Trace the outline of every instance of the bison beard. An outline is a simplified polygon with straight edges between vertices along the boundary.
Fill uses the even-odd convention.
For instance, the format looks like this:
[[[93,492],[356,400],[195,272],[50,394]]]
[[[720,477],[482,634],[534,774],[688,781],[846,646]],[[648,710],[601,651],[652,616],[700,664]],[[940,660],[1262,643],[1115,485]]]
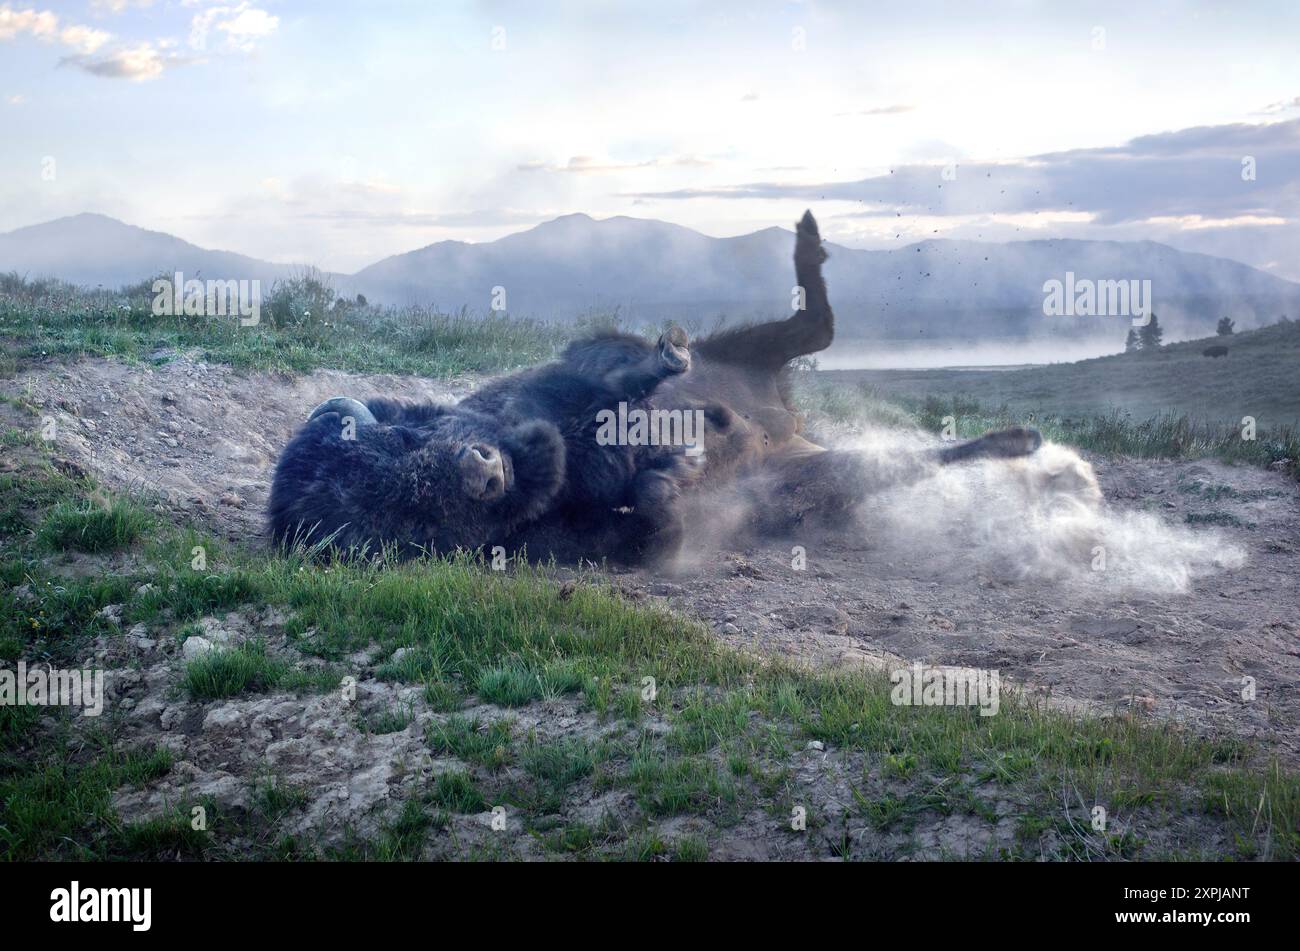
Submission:
[[[750,499],[757,531],[779,534],[815,521],[832,522],[882,486],[882,474],[855,453],[827,450],[805,438],[787,386],[789,361],[830,346],[835,328],[821,269],[825,256],[814,217],[807,212],[797,227],[795,268],[807,307],[784,320],[726,330],[687,347],[686,335],[676,327],[653,344],[626,334],[604,334],[571,344],[558,362],[490,382],[455,406],[410,406],[379,398],[366,404],[340,397],[320,405],[283,452],[274,477],[269,506],[270,533],[282,544],[303,544],[354,552],[393,547],[402,555],[497,546],[561,560],[657,561],[675,553],[683,534],[685,511],[707,517],[708,499],[718,492]],[[704,456],[688,456],[683,447],[602,445],[596,439],[598,413],[622,402],[639,409],[702,413]],[[996,432],[890,468],[887,482],[920,479],[938,466],[982,458],[1010,458],[1035,452],[1042,440],[1033,429]]]

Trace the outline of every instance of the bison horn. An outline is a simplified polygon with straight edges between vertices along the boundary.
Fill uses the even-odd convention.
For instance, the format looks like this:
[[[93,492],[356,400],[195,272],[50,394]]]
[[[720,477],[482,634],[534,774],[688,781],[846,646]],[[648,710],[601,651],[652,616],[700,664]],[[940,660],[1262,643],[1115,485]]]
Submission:
[[[345,397],[334,397],[322,403],[313,410],[309,417],[308,422],[328,413],[336,413],[342,416],[352,416],[357,425],[369,425],[377,423],[377,419],[365,405],[357,400]]]

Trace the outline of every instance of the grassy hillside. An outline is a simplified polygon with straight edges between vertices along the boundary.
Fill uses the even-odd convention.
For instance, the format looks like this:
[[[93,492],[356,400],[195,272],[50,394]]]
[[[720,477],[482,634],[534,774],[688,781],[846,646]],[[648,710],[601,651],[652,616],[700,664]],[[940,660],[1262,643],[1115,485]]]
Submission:
[[[866,384],[884,399],[922,400],[928,396],[963,396],[988,407],[1005,405],[1011,412],[1048,414],[1069,417],[1110,414],[1116,410],[1141,420],[1175,412],[1208,422],[1239,423],[1243,416],[1254,416],[1261,427],[1292,425],[1300,420],[1300,322],[1291,321],[1223,338],[1215,337],[1168,345],[1153,353],[1122,354],[1072,363],[1005,371],[913,370],[827,371],[824,375],[829,382]],[[1205,347],[1223,344],[1231,350],[1225,358],[1211,359],[1201,355]]]

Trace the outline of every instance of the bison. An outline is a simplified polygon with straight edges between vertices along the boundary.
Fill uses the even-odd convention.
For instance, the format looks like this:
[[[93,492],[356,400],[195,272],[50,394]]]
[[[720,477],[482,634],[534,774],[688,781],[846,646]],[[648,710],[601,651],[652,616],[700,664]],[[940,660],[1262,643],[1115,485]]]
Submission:
[[[831,345],[835,323],[821,271],[826,256],[815,221],[809,211],[796,226],[795,272],[806,306],[785,320],[731,328],[692,343],[675,327],[654,343],[632,335],[605,332],[571,344],[557,362],[491,381],[456,405],[404,405],[382,398],[365,404],[339,397],[320,405],[286,448],[276,468],[269,505],[270,533],[282,543],[302,542],[348,551],[393,546],[402,554],[496,547],[564,560],[658,561],[677,552],[688,516],[705,517],[718,490],[753,501],[753,528],[774,534],[813,521],[833,522],[881,485],[879,466],[856,453],[827,449],[807,439],[790,394],[790,362]],[[888,481],[921,477],[938,466],[982,458],[1030,455],[1042,442],[1037,431],[1016,427],[933,451],[918,452],[889,474]],[[635,412],[699,421],[690,444],[601,439],[601,425]]]
[[[1229,351],[1228,347],[1221,345],[1216,345],[1206,348],[1203,352],[1203,356],[1210,358],[1219,358],[1227,355]]]

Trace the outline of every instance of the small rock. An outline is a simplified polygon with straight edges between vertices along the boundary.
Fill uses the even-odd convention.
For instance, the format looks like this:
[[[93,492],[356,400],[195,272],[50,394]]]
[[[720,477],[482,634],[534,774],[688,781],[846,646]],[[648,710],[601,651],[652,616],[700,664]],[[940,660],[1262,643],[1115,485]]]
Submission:
[[[408,656],[414,653],[414,648],[408,647],[402,647],[394,651],[390,658],[390,662],[395,663],[399,663]]]
[[[824,751],[824,742],[817,740],[812,740],[806,745],[806,749],[812,751]]]
[[[242,497],[231,491],[227,491],[222,494],[219,499],[221,504],[237,508],[243,508],[246,503]]]
[[[122,624],[121,614],[124,606],[120,604],[111,604],[105,606],[98,612],[98,616],[111,623],[117,625]]]
[[[205,637],[199,635],[195,635],[186,639],[182,649],[183,657],[188,661],[204,656],[215,650],[215,645]]]
[[[132,627],[127,636],[132,646],[139,650],[146,651],[150,651],[156,648],[157,644],[156,640],[148,637],[148,631],[146,625],[142,623],[138,623]]]
[[[204,732],[218,731],[228,729],[243,729],[245,722],[245,716],[239,705],[233,703],[226,706],[214,708],[205,716],[202,727]]]
[[[723,624],[721,629],[723,633],[730,634],[740,634],[740,629],[736,624],[728,622]]]

